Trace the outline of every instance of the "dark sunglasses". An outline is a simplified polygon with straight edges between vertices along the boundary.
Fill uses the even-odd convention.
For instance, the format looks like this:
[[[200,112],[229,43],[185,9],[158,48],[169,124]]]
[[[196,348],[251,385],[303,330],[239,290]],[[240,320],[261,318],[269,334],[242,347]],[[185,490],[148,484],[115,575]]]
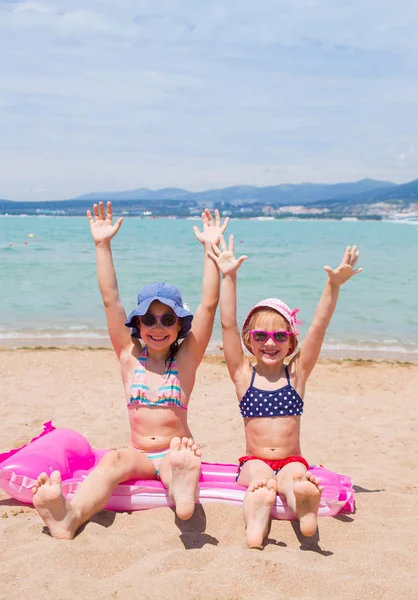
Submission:
[[[290,336],[292,332],[284,330],[271,331],[261,330],[252,330],[250,331],[253,341],[257,343],[261,343],[266,342],[270,337],[275,342],[279,343],[283,343],[287,341]]]
[[[139,317],[142,324],[148,327],[154,326],[158,321],[165,327],[173,327],[178,321],[178,317],[174,313],[168,312],[161,315],[157,315],[151,312],[148,312],[143,315]]]

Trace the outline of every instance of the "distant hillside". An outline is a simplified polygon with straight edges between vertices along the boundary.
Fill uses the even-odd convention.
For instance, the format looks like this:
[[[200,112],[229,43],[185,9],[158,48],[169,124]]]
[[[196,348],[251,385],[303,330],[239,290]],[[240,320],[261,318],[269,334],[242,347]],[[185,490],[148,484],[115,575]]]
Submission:
[[[382,189],[392,188],[396,185],[390,182],[369,179],[365,179],[357,182],[333,184],[314,184],[310,183],[296,184],[283,184],[275,186],[262,187],[248,186],[236,186],[220,189],[213,189],[200,192],[192,192],[178,188],[167,188],[156,190],[150,190],[146,188],[140,188],[135,190],[116,192],[89,193],[75,198],[74,201],[87,200],[92,202],[113,200],[148,200],[152,201],[165,200],[185,200],[198,203],[204,202],[212,204],[218,204],[222,202],[246,204],[251,203],[260,203],[275,206],[298,204],[309,204],[330,198],[334,199]]]
[[[165,188],[157,190],[151,190],[147,188],[138,188],[140,189],[118,192],[93,192],[74,198],[74,200],[88,200],[91,202],[96,202],[101,200],[105,201],[122,200],[167,200],[186,199],[194,193],[180,188]]]
[[[351,214],[351,207],[357,205],[368,205],[380,202],[388,202],[408,204],[418,200],[418,179],[405,184],[397,185],[390,182],[366,179],[353,183],[325,184],[286,184],[266,187],[244,186],[235,186],[223,189],[192,192],[178,188],[166,188],[159,190],[150,190],[146,188],[123,192],[101,193],[92,193],[72,199],[40,202],[0,200],[0,214],[22,214],[85,215],[87,209],[100,200],[112,200],[116,214],[139,215],[151,210],[153,216],[162,216],[175,215],[181,217],[196,215],[205,207],[218,207],[236,216],[242,216],[250,211],[254,214],[262,214],[262,207],[267,205],[275,208],[284,206],[301,205],[312,207],[328,207],[333,215]]]
[[[409,204],[418,200],[418,179],[404,184],[387,186],[382,189],[377,188],[369,191],[356,194],[349,194],[331,198],[314,203],[317,206],[322,206],[331,207],[343,204],[345,205],[364,204],[375,204],[379,202],[392,202],[399,201],[404,204]]]
[[[0,214],[26,214],[35,215],[39,214],[48,215],[48,214],[59,215],[74,216],[85,215],[87,210],[92,208],[92,204],[98,200],[80,199],[75,200],[63,200],[38,202],[34,201],[17,202],[0,200]],[[174,214],[180,216],[189,216],[190,212],[190,206],[187,201],[177,200],[161,200],[155,202],[152,206],[153,213],[162,216]],[[150,209],[150,200],[114,200],[113,204],[115,212],[135,215],[139,215]]]

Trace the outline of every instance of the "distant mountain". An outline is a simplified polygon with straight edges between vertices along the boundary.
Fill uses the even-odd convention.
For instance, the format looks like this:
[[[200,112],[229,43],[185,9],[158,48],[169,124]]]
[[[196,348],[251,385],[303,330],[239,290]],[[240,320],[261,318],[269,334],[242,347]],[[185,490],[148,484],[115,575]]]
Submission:
[[[409,204],[418,200],[418,179],[405,184],[391,185],[381,188],[370,189],[369,191],[355,194],[351,194],[336,196],[314,203],[318,206],[325,206],[329,207],[342,204],[347,205],[352,204],[375,204],[379,202],[383,202],[400,201],[405,204]]]
[[[30,201],[17,202],[6,200],[0,200],[0,214],[43,214],[66,215],[84,215],[94,202],[112,200],[117,214],[140,215],[148,211],[157,216],[175,215],[180,216],[197,215],[205,206],[222,208],[240,216],[243,207],[261,213],[263,205],[278,207],[282,206],[303,205],[313,207],[328,207],[334,215],[349,212],[352,205],[368,205],[380,202],[399,202],[409,204],[418,200],[418,179],[405,184],[398,185],[391,182],[367,179],[351,183],[327,184],[304,183],[300,184],[285,184],[267,187],[239,186],[196,192],[192,192],[179,188],[166,188],[158,190],[150,190],[146,188],[122,192],[91,193],[72,199],[40,202]]]
[[[125,200],[164,200],[187,199],[192,193],[186,190],[179,188],[165,188],[157,190],[151,190],[147,188],[138,188],[140,189],[118,192],[95,192],[82,195],[73,199],[76,201],[81,200],[88,200],[92,202],[102,201]]]
[[[152,201],[165,200],[182,200],[215,204],[222,202],[247,204],[256,202],[276,206],[296,204],[308,204],[330,198],[334,199],[392,187],[396,185],[390,182],[368,179],[364,179],[358,182],[333,184],[314,184],[310,183],[294,184],[283,184],[275,186],[262,187],[250,186],[235,186],[219,189],[214,189],[198,192],[192,192],[179,188],[167,188],[156,190],[141,188],[135,190],[115,192],[90,193],[77,197],[73,201],[88,200],[92,202],[113,200],[148,200]]]

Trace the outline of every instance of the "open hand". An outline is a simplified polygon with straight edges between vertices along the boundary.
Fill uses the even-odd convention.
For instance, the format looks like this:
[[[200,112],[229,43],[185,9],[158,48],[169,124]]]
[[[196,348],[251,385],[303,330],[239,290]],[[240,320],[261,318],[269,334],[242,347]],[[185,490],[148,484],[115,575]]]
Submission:
[[[221,225],[221,220],[219,212],[216,208],[215,213],[215,221],[210,211],[207,207],[201,215],[203,228],[201,232],[198,227],[194,225],[193,229],[196,237],[202,244],[218,244],[220,239],[224,232],[227,226],[229,221],[228,217],[225,218],[223,225]]]
[[[353,247],[347,246],[347,247],[340,266],[334,270],[328,265],[324,266],[324,268],[327,272],[329,276],[329,280],[331,284],[340,286],[350,279],[353,276],[363,271],[363,268],[354,269],[359,257],[360,253],[357,249],[357,245],[351,246]]]
[[[223,276],[230,275],[236,272],[244,261],[248,258],[246,255],[242,255],[237,259],[234,254],[234,236],[230,234],[229,241],[229,248],[227,248],[223,235],[221,236],[220,241],[221,250],[216,244],[212,244],[212,251],[208,251],[208,256],[214,260]]]
[[[93,207],[94,219],[90,210],[87,210],[87,216],[89,221],[93,239],[96,244],[107,243],[114,237],[119,230],[123,221],[122,216],[117,220],[115,224],[112,223],[113,219],[112,203],[109,201],[107,204],[107,212],[105,212],[104,203],[94,204]]]

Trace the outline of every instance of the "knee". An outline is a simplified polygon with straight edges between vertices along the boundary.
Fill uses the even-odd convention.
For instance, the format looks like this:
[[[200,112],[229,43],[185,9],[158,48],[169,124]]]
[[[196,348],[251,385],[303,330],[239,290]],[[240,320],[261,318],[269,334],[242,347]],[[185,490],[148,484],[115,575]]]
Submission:
[[[104,455],[100,462],[100,466],[107,469],[117,469],[122,463],[122,459],[120,450],[111,450]]]

